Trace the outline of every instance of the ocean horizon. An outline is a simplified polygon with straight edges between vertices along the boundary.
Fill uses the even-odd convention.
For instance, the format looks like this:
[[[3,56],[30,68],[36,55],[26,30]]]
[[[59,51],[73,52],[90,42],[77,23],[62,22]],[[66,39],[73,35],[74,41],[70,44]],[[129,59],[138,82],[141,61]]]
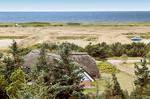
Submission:
[[[65,23],[69,22],[82,23],[121,23],[142,22],[150,22],[150,11],[91,11],[85,11],[77,12],[79,11],[71,12],[65,12],[59,11],[61,12],[0,12],[0,22],[60,22]]]

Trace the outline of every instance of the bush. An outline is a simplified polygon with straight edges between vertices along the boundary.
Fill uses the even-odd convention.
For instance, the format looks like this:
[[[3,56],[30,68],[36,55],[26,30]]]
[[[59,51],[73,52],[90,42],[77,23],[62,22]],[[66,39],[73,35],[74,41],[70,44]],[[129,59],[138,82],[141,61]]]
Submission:
[[[103,43],[96,44],[94,45],[90,44],[85,47],[85,51],[89,53],[88,54],[96,58],[104,59],[110,57],[119,57],[123,55],[124,54],[128,55],[126,56],[135,57],[145,57],[146,55],[150,50],[150,44],[139,43],[125,44],[118,43],[112,44],[109,45],[103,42]]]
[[[110,48],[112,56],[116,56],[120,57],[124,52],[125,51],[124,48],[121,43],[115,43],[111,45],[110,44]]]
[[[102,62],[98,64],[98,68],[99,68],[101,72],[106,73],[112,73],[110,74],[115,73],[119,72],[119,70],[117,69],[111,64],[107,62]]]
[[[107,44],[103,42],[103,43],[98,44],[94,45],[92,45],[90,44],[85,47],[85,51],[90,55],[97,58],[102,59],[104,59],[110,56],[110,49],[108,44],[107,46]]]
[[[67,25],[81,25],[81,23],[67,23]]]
[[[51,23],[45,22],[28,22],[26,23],[19,23],[19,25],[21,25],[23,27],[40,27],[51,26]]]

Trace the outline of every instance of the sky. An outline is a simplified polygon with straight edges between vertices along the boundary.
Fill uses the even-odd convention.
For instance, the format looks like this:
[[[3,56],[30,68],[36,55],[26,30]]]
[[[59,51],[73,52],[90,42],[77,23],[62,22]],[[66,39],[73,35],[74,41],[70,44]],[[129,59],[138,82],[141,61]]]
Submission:
[[[150,0],[0,0],[0,11],[150,11]]]

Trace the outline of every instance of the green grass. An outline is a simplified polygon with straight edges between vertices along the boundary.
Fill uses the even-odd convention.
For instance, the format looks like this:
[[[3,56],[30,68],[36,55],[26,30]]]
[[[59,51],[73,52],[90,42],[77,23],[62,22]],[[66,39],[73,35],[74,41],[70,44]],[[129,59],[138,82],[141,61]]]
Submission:
[[[100,70],[101,76],[102,77],[98,80],[92,83],[93,87],[94,85],[95,87],[96,88],[86,89],[84,91],[85,94],[89,94],[93,93],[94,94],[98,91],[96,90],[99,90],[100,95],[102,93],[103,93],[106,88],[106,83],[107,85],[106,81],[110,81],[111,84],[111,77],[112,77],[110,72],[106,71],[108,72],[101,72],[104,71],[99,68],[99,65],[98,67]],[[129,93],[133,90],[134,84],[134,76],[130,75],[120,71],[121,72],[116,72],[116,74],[118,81],[119,82],[121,87],[123,90],[127,90]],[[97,64],[101,64],[100,63],[111,65],[105,62],[97,61],[96,60]],[[98,89],[97,89],[97,87],[98,85]],[[105,68],[105,66],[104,64],[105,69],[107,66]],[[130,65],[129,63],[128,65]]]
[[[132,90],[133,92],[134,84],[134,79],[136,79],[132,76],[122,72],[121,72],[116,75],[122,89],[125,90],[126,90],[130,93]]]
[[[23,39],[29,36],[0,36],[0,39]]]
[[[15,25],[15,23],[0,23],[0,27],[14,27]]]
[[[17,23],[19,25],[22,27],[40,27],[55,26],[86,26],[84,27],[93,26],[97,26],[108,27],[106,26],[111,27],[109,26],[114,27],[118,27],[122,26],[120,27],[125,26],[150,26],[150,22],[146,22],[136,23],[79,23],[73,22],[69,23],[65,23],[51,22],[52,23],[48,22],[27,22],[23,23]],[[5,23],[0,23],[0,27],[15,27],[16,25],[16,23]]]
[[[101,78],[97,81],[93,82],[93,84],[95,87],[95,88],[89,89],[85,89],[84,92],[85,94],[92,93],[96,93],[97,91],[98,90],[99,90],[100,95],[102,93],[103,93],[106,88],[106,83],[107,85],[106,80],[111,82],[111,74],[103,73],[101,73]],[[121,72],[120,72],[116,74],[118,81],[119,82],[122,89],[125,90],[126,90],[130,93],[132,90],[133,92],[134,82],[134,77],[125,73]],[[96,87],[97,86],[96,83],[98,84],[98,89]]]
[[[41,27],[50,26],[52,24],[45,22],[30,22],[26,23],[19,23],[20,26],[25,27]]]
[[[16,24],[18,24],[19,27],[41,27],[54,26],[62,26],[66,25],[63,23],[56,23],[42,22],[27,22],[25,23],[0,23],[0,27],[17,27]]]
[[[65,23],[68,25],[79,26],[83,24],[80,23]]]
[[[102,93],[105,89],[106,83],[106,82],[103,78],[94,82],[93,83],[92,85],[96,88],[85,89],[84,92],[85,94],[92,93],[96,93],[97,91],[97,90]],[[98,86],[98,90],[97,88]]]

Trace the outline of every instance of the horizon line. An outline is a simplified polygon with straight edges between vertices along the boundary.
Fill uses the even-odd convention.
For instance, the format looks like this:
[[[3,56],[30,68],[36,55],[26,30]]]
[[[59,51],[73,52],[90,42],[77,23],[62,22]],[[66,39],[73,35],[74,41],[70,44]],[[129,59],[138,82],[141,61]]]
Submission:
[[[150,10],[79,10],[81,11],[77,10],[69,10],[71,11],[67,10],[57,10],[53,11],[49,10],[30,10],[32,11],[26,10],[7,10],[5,11],[0,11],[1,12],[149,12]]]

